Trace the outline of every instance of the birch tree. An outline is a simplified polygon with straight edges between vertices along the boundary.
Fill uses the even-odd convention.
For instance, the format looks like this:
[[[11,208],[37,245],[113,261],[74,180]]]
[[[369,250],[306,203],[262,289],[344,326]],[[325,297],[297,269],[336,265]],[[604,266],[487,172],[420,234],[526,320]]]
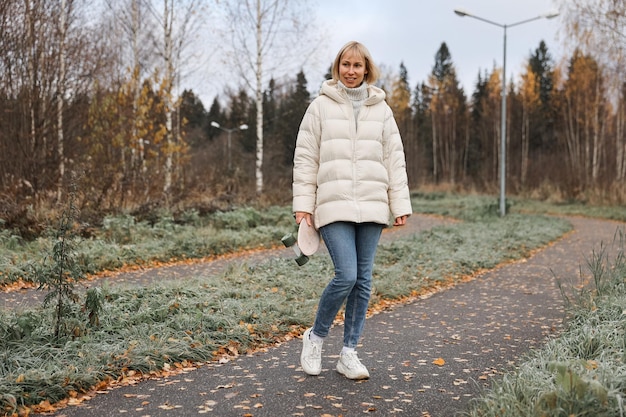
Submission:
[[[42,191],[55,191],[54,196],[59,199],[70,151],[65,146],[69,136],[68,128],[78,129],[82,122],[80,113],[68,112],[68,104],[84,93],[97,73],[94,63],[98,60],[99,48],[80,18],[80,7],[85,3],[77,0],[5,0],[0,8],[0,22],[2,29],[0,40],[0,82],[7,107],[5,111],[12,116],[3,124],[3,132],[12,132],[6,135],[0,134],[2,152],[6,159],[3,164],[4,178],[10,178],[10,182],[24,185],[35,195]],[[85,48],[89,38],[91,48]]]
[[[264,186],[263,173],[264,148],[263,131],[264,118],[263,109],[263,90],[270,77],[276,78],[297,73],[312,56],[317,47],[316,42],[311,34],[314,27],[311,17],[312,15],[306,6],[306,0],[232,0],[225,3],[232,49],[227,55],[229,61],[233,62],[237,71],[243,82],[254,94],[256,106],[256,147],[255,170],[255,187],[257,195],[262,194]],[[295,48],[294,40],[298,40]]]
[[[162,87],[162,99],[164,104],[165,126],[165,144],[162,151],[165,153],[163,195],[167,205],[171,196],[172,180],[174,173],[174,162],[182,139],[179,134],[179,130],[174,131],[174,120],[176,108],[175,88],[179,73],[182,53],[194,24],[199,13],[197,0],[191,0],[175,2],[174,0],[162,0],[162,13],[158,14],[156,7],[151,6],[151,10],[161,29],[161,36],[155,38],[155,49],[162,60],[163,74]]]
[[[129,79],[129,85],[124,85],[124,89],[129,88],[133,98],[132,113],[129,119],[130,126],[128,130],[130,136],[127,143],[128,149],[124,149],[121,155],[123,159],[121,164],[125,177],[132,177],[132,183],[136,183],[138,175],[143,175],[146,171],[145,146],[149,140],[140,134],[147,121],[141,119],[139,110],[142,87],[142,80],[151,76],[150,72],[154,63],[153,51],[150,50],[149,37],[149,25],[148,4],[142,0],[106,0],[107,6],[112,11],[111,22],[111,43],[122,52],[117,55],[120,78]]]
[[[24,12],[26,35],[24,39],[24,47],[26,67],[26,73],[28,101],[28,114],[29,128],[28,141],[29,147],[28,151],[31,158],[28,165],[38,164],[37,161],[45,155],[49,138],[49,120],[45,117],[50,103],[45,98],[48,93],[47,88],[49,83],[43,79],[46,74],[42,68],[47,58],[46,51],[50,49],[46,47],[46,41],[52,38],[50,31],[50,25],[46,18],[48,10],[44,10],[44,3],[40,0],[24,0]],[[44,167],[35,171],[47,173]],[[35,170],[31,169],[28,175],[32,175]],[[30,182],[37,185],[36,181]]]
[[[66,87],[66,79],[67,75],[66,71],[67,47],[66,41],[69,23],[73,6],[73,0],[61,0],[61,6],[59,11],[58,36],[59,50],[58,54],[59,68],[59,73],[57,83],[57,90],[56,94],[57,98],[57,146],[58,162],[59,178],[57,190],[57,200],[61,202],[65,170],[64,135],[63,113],[65,101]]]
[[[175,80],[174,67],[175,63],[174,48],[173,30],[174,16],[174,0],[163,0],[163,14],[161,20],[161,25],[163,32],[163,42],[161,52],[164,62],[165,71],[164,86],[164,106],[166,121],[166,143],[165,152],[166,156],[165,165],[165,176],[163,192],[167,202],[170,195],[172,180],[173,161],[174,149],[173,114],[174,110],[173,101],[173,91]]]
[[[623,184],[626,180],[626,83],[624,83],[620,91],[620,95],[617,107],[615,118],[615,178],[616,182]]]
[[[626,74],[624,67],[626,56],[626,2],[619,0],[560,0],[560,7],[565,25],[564,29],[569,38],[573,48],[580,49],[585,53],[594,53],[598,60],[617,73],[622,79]]]
[[[560,7],[564,18],[566,39],[570,39],[572,46],[592,55],[608,71],[607,88],[617,104],[613,142],[615,163],[616,167],[614,177],[616,182],[623,184],[626,179],[626,131],[624,130],[626,111],[622,108],[625,103],[621,98],[626,78],[626,3],[622,0],[560,0]]]
[[[604,151],[605,133],[605,126],[607,115],[605,80],[597,61],[577,50],[571,60],[568,77],[563,86],[563,119],[565,128],[564,135],[571,175],[578,180],[578,184],[583,187],[596,184],[600,173],[600,166]]]

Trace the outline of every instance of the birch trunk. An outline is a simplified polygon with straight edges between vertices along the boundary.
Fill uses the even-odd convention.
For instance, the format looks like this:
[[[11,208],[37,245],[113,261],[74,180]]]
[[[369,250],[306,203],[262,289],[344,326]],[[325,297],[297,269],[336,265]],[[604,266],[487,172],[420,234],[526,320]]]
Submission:
[[[164,0],[164,7],[163,24],[165,73],[164,108],[166,120],[165,125],[166,131],[165,136],[166,140],[165,149],[164,178],[163,194],[167,204],[169,204],[172,185],[173,165],[173,154],[174,144],[172,123],[173,119],[172,90],[174,73],[173,66],[173,56],[172,47],[173,41],[172,36],[173,10],[173,4],[169,3],[174,0]]]
[[[623,182],[626,178],[626,152],[625,125],[624,102],[623,104],[624,97],[623,95],[618,103],[618,108],[616,116],[616,136],[615,140],[616,152],[616,171],[615,178],[616,182]]]
[[[63,113],[64,109],[65,97],[66,63],[66,42],[67,28],[69,16],[69,9],[67,4],[67,0],[62,0],[61,5],[59,29],[59,33],[60,37],[59,42],[59,76],[57,90],[57,152],[59,163],[58,169],[59,171],[59,176],[57,188],[57,201],[61,201],[65,174],[64,134]]]
[[[263,28],[263,24],[261,10],[261,0],[257,0],[257,16],[256,39],[256,117],[256,132],[257,136],[256,145],[256,164],[255,169],[256,191],[257,195],[261,195],[263,191],[263,107],[263,88],[262,84],[263,68],[262,46]]]

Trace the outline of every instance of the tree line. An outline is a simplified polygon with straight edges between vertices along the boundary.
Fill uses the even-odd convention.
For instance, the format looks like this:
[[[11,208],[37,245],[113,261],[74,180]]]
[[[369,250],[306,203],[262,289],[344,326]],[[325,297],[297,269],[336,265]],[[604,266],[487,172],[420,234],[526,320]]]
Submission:
[[[289,201],[292,157],[299,123],[318,86],[310,86],[303,70],[293,79],[285,77],[260,84],[261,74],[257,72],[254,82],[235,90],[226,90],[207,107],[192,89],[176,93],[188,57],[187,48],[198,28],[205,3],[200,0],[130,0],[97,2],[101,8],[86,0],[4,0],[0,5],[0,156],[0,226],[32,232],[65,196],[70,181],[78,181],[79,205],[85,221],[96,222],[108,213],[130,212],[148,215],[156,211],[215,210],[253,201],[285,203]],[[600,198],[603,202],[624,203],[626,170],[625,110],[626,88],[603,55],[596,55],[583,45],[574,49],[565,66],[554,62],[544,42],[539,43],[518,81],[508,82],[507,101],[506,179],[508,192],[539,197],[578,199]],[[405,65],[385,78],[388,101],[394,111],[405,146],[411,188],[436,186],[496,193],[500,163],[501,69],[481,70],[471,93],[460,87],[452,55],[444,41],[436,52],[429,77],[411,86]],[[266,185],[259,188],[259,176]]]

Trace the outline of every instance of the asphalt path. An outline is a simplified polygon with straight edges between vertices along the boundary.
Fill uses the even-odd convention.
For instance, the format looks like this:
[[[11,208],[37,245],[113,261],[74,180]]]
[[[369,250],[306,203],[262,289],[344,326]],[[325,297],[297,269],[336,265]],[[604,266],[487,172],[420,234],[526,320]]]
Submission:
[[[547,338],[557,335],[563,324],[564,315],[563,300],[556,284],[556,278],[565,279],[579,277],[592,253],[613,242],[617,229],[624,229],[624,223],[580,218],[568,218],[574,226],[574,231],[527,259],[501,266],[470,281],[390,309],[367,318],[362,344],[358,348],[359,356],[371,373],[370,380],[350,381],[333,370],[341,347],[342,326],[334,326],[324,345],[322,374],[316,377],[306,375],[299,366],[301,340],[296,338],[256,353],[209,364],[166,377],[108,389],[94,394],[90,399],[57,411],[54,415],[60,417],[95,417],[120,416],[155,417],[207,415],[224,417],[237,416],[345,416],[360,416],[366,414],[389,416],[451,417],[467,409],[469,402],[502,373],[512,369],[525,353],[544,344]],[[396,233],[415,233],[446,221],[428,216],[415,216],[410,221],[423,224],[400,229]],[[162,271],[142,271],[154,277],[168,275]],[[384,239],[394,239],[393,233],[384,234]],[[290,256],[288,252],[280,251],[276,256]],[[120,279],[133,281],[131,277],[125,276]]]

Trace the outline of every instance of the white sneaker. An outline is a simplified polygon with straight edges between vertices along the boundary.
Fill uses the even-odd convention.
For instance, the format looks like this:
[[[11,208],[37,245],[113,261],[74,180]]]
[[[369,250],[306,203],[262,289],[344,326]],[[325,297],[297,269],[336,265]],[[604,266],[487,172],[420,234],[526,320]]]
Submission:
[[[338,362],[336,368],[337,371],[349,379],[359,380],[360,379],[366,379],[370,377],[369,373],[367,369],[360,361],[358,357],[356,352],[347,352],[341,354]]]
[[[312,328],[308,328],[303,335],[303,346],[300,359],[301,359],[301,365],[305,373],[312,375],[319,375],[321,372],[321,357],[323,341],[312,341],[309,336],[312,331]]]

